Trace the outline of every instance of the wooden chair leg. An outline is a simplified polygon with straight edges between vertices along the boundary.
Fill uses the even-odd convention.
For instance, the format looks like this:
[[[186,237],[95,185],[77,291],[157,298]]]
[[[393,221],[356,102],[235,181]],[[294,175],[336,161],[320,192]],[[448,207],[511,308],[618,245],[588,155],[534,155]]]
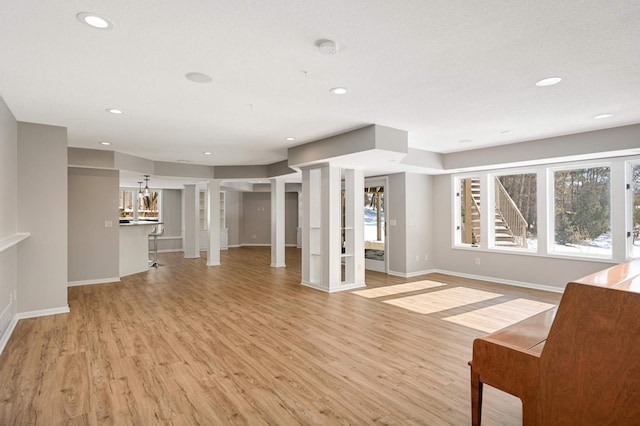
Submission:
[[[471,367],[471,402],[472,410],[471,414],[472,426],[481,426],[482,404],[483,384],[480,380],[478,374],[474,372],[473,367]]]

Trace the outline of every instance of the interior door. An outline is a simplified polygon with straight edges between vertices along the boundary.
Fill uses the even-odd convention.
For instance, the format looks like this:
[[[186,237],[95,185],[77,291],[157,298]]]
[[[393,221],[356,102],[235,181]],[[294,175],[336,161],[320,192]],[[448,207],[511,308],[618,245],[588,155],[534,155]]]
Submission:
[[[383,272],[387,272],[388,257],[386,251],[386,234],[385,195],[386,179],[375,179],[371,180],[367,179],[365,182],[363,211],[364,215],[364,223],[365,269]]]

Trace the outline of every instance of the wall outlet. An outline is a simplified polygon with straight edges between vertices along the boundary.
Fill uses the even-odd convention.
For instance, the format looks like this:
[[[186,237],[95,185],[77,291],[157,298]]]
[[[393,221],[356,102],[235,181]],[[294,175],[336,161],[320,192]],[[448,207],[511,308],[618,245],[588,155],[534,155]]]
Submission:
[[[428,261],[428,254],[425,254],[424,256],[424,260],[427,261]]]
[[[104,223],[104,227],[107,228],[111,228],[113,225],[111,220],[105,220]]]
[[[475,264],[478,265],[480,265],[480,258],[476,258],[475,260]]]
[[[420,259],[420,256],[418,255],[416,255],[416,261],[417,263]]]

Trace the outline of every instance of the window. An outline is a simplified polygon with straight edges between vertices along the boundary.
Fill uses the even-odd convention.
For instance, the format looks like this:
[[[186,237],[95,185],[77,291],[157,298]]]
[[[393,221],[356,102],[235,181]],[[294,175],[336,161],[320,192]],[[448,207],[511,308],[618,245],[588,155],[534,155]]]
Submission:
[[[556,253],[584,255],[602,257],[612,257],[611,223],[610,166],[561,170],[553,171],[554,193],[554,226],[553,247],[549,250]]]
[[[495,205],[495,218],[493,222],[494,230],[494,247],[507,249],[512,248],[518,248],[536,250],[537,246],[537,178],[535,173],[520,174],[497,176],[494,181]]]
[[[159,219],[159,203],[160,193],[155,191],[150,192],[150,196],[144,196],[140,197],[138,190],[132,189],[121,188],[119,198],[119,215],[120,219],[158,221]]]
[[[147,196],[139,197],[138,200],[138,220],[159,221],[159,211],[158,206],[159,196],[159,192],[153,191]]]
[[[456,244],[470,245],[474,247],[480,245],[481,233],[480,210],[481,197],[480,188],[480,177],[469,177],[457,179],[456,192],[456,208],[458,212],[456,216],[456,236],[455,238]]]
[[[636,164],[632,165],[631,200],[630,204],[631,208],[631,216],[632,224],[631,239],[632,241],[629,256],[633,258],[640,258],[640,164]]]
[[[119,199],[119,217],[133,220],[134,216],[134,210],[136,205],[137,197],[137,191],[124,189],[121,189]]]

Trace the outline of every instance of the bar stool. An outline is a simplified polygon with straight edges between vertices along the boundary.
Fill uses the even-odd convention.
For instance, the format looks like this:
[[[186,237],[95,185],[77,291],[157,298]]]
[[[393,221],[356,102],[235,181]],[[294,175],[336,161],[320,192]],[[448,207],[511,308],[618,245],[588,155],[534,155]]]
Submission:
[[[164,227],[161,223],[152,227],[152,232],[148,235],[150,239],[153,242],[152,245],[153,260],[149,258],[149,266],[154,267],[163,266],[158,263],[157,237],[163,235]]]

